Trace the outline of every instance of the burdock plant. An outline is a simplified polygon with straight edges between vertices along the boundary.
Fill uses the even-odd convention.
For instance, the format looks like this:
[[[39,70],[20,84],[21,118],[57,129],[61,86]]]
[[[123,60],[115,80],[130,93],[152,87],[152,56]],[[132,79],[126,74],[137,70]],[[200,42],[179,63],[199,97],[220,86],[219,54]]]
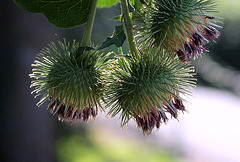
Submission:
[[[64,40],[57,43],[51,43],[38,54],[34,63],[32,73],[30,76],[32,80],[31,87],[34,87],[33,93],[40,97],[40,101],[36,104],[39,106],[46,102],[51,113],[56,114],[61,121],[66,120],[71,122],[79,120],[87,122],[90,117],[95,118],[99,110],[106,111],[109,116],[113,117],[117,115],[120,115],[121,126],[127,125],[130,119],[135,120],[138,127],[142,130],[144,134],[150,134],[155,127],[159,128],[161,123],[165,123],[171,118],[178,119],[179,112],[186,111],[184,104],[186,100],[185,96],[191,95],[192,88],[195,86],[194,70],[190,62],[186,63],[191,58],[195,58],[205,49],[201,46],[209,41],[212,41],[220,35],[216,28],[219,19],[210,14],[213,10],[214,2],[211,0],[119,0],[122,13],[118,18],[121,24],[116,26],[112,36],[103,41],[99,46],[93,46],[90,40],[95,14],[97,7],[109,7],[118,2],[118,0],[108,1],[88,0],[74,0],[70,1],[50,0],[33,0],[30,2],[27,0],[14,0],[21,8],[34,13],[43,13],[51,23],[59,27],[67,28],[86,23],[86,27],[81,44],[74,41],[68,41]],[[103,50],[111,45],[115,45],[119,49],[119,53],[114,55],[108,54],[104,54]],[[129,46],[129,52],[123,53],[121,48],[126,38]],[[133,22],[139,22],[136,25],[137,32],[133,31]],[[129,4],[134,8],[134,13],[129,13]],[[135,41],[135,37],[138,37],[138,42]]]

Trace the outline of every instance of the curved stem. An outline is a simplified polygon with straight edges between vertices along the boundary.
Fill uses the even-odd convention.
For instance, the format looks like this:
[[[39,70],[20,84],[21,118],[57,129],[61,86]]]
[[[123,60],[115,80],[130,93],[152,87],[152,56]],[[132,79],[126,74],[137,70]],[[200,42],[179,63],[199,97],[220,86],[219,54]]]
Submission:
[[[98,0],[92,0],[91,5],[90,11],[89,14],[88,19],[84,33],[83,38],[81,44],[81,46],[89,46],[90,44],[91,35],[92,31],[93,24],[95,17],[95,15],[97,7]]]
[[[134,55],[138,53],[137,51],[136,44],[133,33],[133,26],[131,22],[129,14],[129,10],[127,2],[127,0],[121,0],[121,5],[122,13],[124,18],[124,22],[126,30],[127,37],[128,41],[129,49],[131,54]]]

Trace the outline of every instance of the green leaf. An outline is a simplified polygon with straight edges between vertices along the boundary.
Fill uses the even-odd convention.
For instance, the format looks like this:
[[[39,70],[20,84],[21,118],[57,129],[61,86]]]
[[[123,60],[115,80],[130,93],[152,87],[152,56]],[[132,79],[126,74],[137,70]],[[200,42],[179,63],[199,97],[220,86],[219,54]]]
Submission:
[[[69,28],[75,26],[84,24],[87,20],[90,9],[91,4],[91,0],[14,0],[17,5],[24,10],[35,13],[42,13],[48,18],[49,22],[56,26],[63,28]]]
[[[130,13],[130,16],[129,14],[132,23],[144,23],[144,21],[140,14],[139,14],[134,11],[135,12]],[[121,21],[122,17],[123,16],[120,15],[116,16],[110,19],[110,20],[117,21]]]
[[[151,0],[131,0],[129,1],[130,5],[133,9],[131,17],[132,22],[135,23],[144,23],[144,21],[140,13],[142,12],[141,9],[143,6],[144,5],[149,4],[147,3]]]
[[[135,11],[140,12],[140,9],[143,7],[141,6],[145,4],[145,5],[151,0],[129,0],[129,1],[131,5],[135,10]]]
[[[112,36],[111,37],[107,37],[107,38],[98,48],[97,46],[97,50],[100,50],[110,46],[111,45],[116,45],[117,47],[121,47],[126,39],[126,36],[124,32],[123,25],[119,25],[121,26],[117,26],[116,25],[115,30]]]
[[[131,5],[134,9],[138,11],[139,9],[140,11],[140,6],[143,4],[139,1],[141,0],[131,0],[129,1]]]
[[[120,1],[118,0],[99,0],[98,5],[98,7],[110,7]]]

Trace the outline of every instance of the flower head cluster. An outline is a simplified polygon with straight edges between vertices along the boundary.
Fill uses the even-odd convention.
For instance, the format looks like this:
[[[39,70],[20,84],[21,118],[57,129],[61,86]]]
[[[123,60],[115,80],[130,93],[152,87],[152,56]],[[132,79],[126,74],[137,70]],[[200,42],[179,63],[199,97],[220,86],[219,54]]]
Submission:
[[[220,33],[215,27],[220,27],[220,23],[219,18],[214,17],[208,13],[214,12],[215,3],[211,0],[155,0],[143,9],[144,21],[144,25],[138,25],[138,38],[139,42],[147,43],[149,47],[158,47],[172,51],[177,55],[184,61],[189,61],[191,57],[194,59],[200,55],[204,51],[203,45],[209,41],[212,41],[220,35]]]
[[[149,51],[143,50],[140,52],[139,56],[131,59],[119,59],[116,66],[116,70],[111,73],[112,78],[108,84],[109,87],[106,91],[107,96],[106,98],[107,106],[111,107],[109,112],[113,117],[121,111],[121,125],[125,125],[132,117],[136,120],[138,127],[142,129],[144,134],[150,134],[154,127],[159,128],[162,123],[166,123],[168,119],[166,113],[170,114],[172,117],[177,118],[179,110],[182,111],[186,111],[179,93],[189,94],[188,89],[194,86],[195,80],[193,77],[193,69],[175,58],[174,55],[161,52],[154,49]]]
[[[87,122],[90,117],[94,117],[97,115],[99,102],[102,95],[102,90],[103,86],[101,77],[102,73],[101,65],[104,64],[99,53],[91,49],[79,47],[79,44],[74,41],[72,45],[65,41],[63,42],[58,41],[58,45],[51,43],[48,48],[44,48],[37,56],[37,59],[32,66],[33,66],[33,73],[29,76],[34,79],[32,82],[31,87],[35,87],[35,90],[32,92],[36,92],[37,96],[42,95],[42,97],[37,105],[39,106],[49,99],[50,101],[48,108],[53,114],[57,113],[59,120],[66,120],[72,122],[72,121],[81,120]]]

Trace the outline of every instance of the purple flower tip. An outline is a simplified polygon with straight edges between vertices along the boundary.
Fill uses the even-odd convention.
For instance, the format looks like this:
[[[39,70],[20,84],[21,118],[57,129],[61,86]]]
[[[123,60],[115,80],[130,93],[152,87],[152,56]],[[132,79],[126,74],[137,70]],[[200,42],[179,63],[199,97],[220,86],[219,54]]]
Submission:
[[[205,30],[205,35],[206,39],[210,41],[215,42],[214,40],[216,37],[217,39],[220,34],[220,32],[214,28],[210,27],[206,27]]]
[[[162,122],[166,123],[168,119],[165,114],[160,111],[155,112],[155,111],[150,110],[150,112],[148,116],[147,117],[145,116],[142,117],[136,114],[133,116],[137,119],[136,120],[138,127],[142,129],[144,134],[149,134],[147,135],[151,134],[152,130],[154,127],[159,128],[160,128],[160,126]]]
[[[49,110],[53,113],[55,108],[57,108],[60,105],[60,108],[57,111],[58,116],[59,120],[64,121],[62,120],[70,121],[72,123],[73,121],[77,121],[82,119],[85,122],[87,122],[91,116],[94,117],[96,117],[97,113],[97,105],[95,110],[93,107],[89,106],[91,105],[85,107],[82,111],[77,108],[76,109],[71,105],[67,108],[65,104],[63,102],[61,105],[60,104],[60,97],[58,97],[58,99],[52,103],[49,107]]]
[[[175,98],[173,104],[175,108],[182,111],[186,111],[185,106],[183,104],[182,100],[178,99]]]
[[[205,40],[203,36],[196,33],[195,32],[192,36],[193,38],[193,42],[195,46],[198,46],[203,45],[203,44]]]
[[[209,19],[215,19],[215,17],[211,16],[207,16],[204,18]]]
[[[158,130],[160,127],[161,123],[165,123],[169,120],[168,119],[166,115],[166,112],[170,114],[171,116],[172,117],[176,119],[178,118],[179,110],[182,111],[186,111],[185,107],[183,104],[182,100],[179,98],[175,98],[167,105],[165,105],[163,109],[158,108],[153,110],[150,109],[150,112],[145,115],[134,114],[134,118],[136,119],[136,124],[137,122],[138,127],[142,129],[143,133],[148,135],[151,134],[152,131],[155,126]]]

